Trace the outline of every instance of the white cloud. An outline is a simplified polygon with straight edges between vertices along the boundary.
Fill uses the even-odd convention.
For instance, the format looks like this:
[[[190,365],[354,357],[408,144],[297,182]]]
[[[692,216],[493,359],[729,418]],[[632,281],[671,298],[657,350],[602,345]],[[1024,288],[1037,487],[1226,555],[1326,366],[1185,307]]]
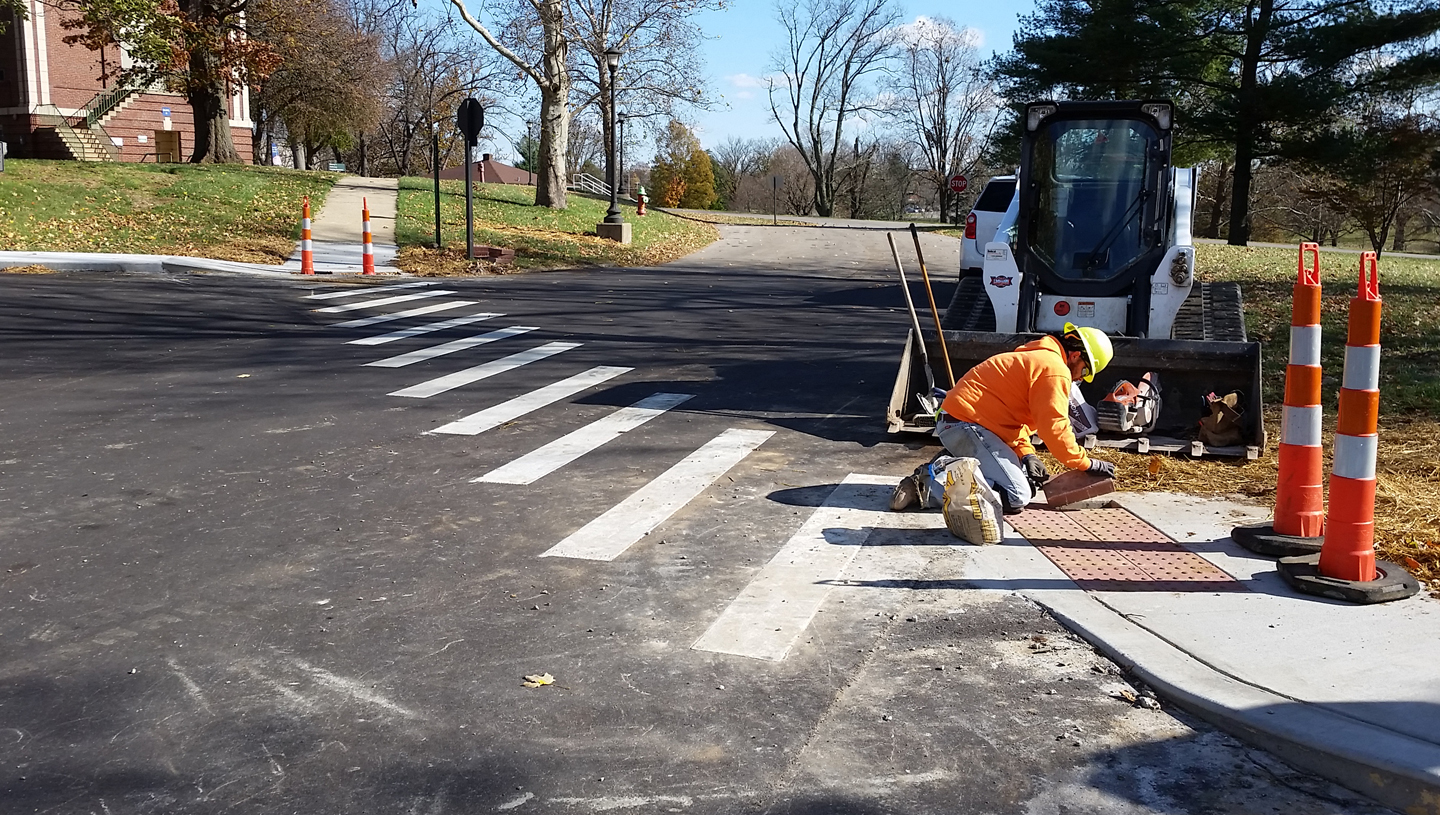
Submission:
[[[733,97],[740,100],[744,100],[753,99],[755,95],[753,92],[745,90],[734,92]]]
[[[755,77],[745,73],[741,73],[725,77],[734,87],[741,88],[762,88],[767,86],[765,78]]]
[[[914,21],[897,26],[894,30],[903,42],[913,42],[928,31],[939,25],[938,20],[920,14]],[[984,44],[984,34],[978,29],[967,26],[962,26],[957,29],[958,37],[964,45],[979,48]]]

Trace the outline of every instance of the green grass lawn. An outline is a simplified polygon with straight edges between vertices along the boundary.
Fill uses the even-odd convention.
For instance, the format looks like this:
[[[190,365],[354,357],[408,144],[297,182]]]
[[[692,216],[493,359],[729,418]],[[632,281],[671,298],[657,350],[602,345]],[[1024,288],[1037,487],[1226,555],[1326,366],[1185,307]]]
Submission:
[[[571,193],[566,211],[533,206],[534,188],[514,185],[476,184],[474,190],[475,243],[515,249],[518,269],[560,268],[586,266],[649,266],[673,260],[709,244],[719,237],[711,225],[652,211],[644,217],[636,217],[633,205],[623,206],[626,220],[633,225],[633,244],[626,246],[595,236],[595,226],[607,212],[609,202]],[[434,213],[433,180],[411,177],[401,179],[395,238],[402,251],[397,263],[404,270],[418,274],[473,273],[472,264],[464,262],[464,189],[462,181],[441,181],[442,236],[447,252],[434,251]]]
[[[1440,260],[1382,256],[1378,263],[1382,307],[1381,418],[1426,417],[1440,419]],[[1204,281],[1237,281],[1242,286],[1249,338],[1263,342],[1263,363],[1266,370],[1264,399],[1269,405],[1283,402],[1284,369],[1288,359],[1292,292],[1297,273],[1297,249],[1231,247],[1227,245],[1203,244],[1197,246],[1197,277]],[[1334,410],[1342,373],[1349,302],[1358,292],[1359,255],[1346,253],[1321,252],[1323,403]]]
[[[290,255],[297,240],[301,197],[323,198],[338,175],[249,166],[7,160],[4,173],[0,173],[0,249],[19,250],[148,253],[201,256],[240,261],[277,263]]]

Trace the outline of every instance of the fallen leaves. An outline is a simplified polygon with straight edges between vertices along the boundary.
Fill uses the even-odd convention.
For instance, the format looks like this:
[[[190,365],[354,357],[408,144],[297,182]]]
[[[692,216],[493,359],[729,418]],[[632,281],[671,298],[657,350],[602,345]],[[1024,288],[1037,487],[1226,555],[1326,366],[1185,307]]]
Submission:
[[[534,674],[525,676],[522,686],[528,688],[537,688],[549,685],[554,684],[555,680],[553,676],[547,672],[543,674]]]

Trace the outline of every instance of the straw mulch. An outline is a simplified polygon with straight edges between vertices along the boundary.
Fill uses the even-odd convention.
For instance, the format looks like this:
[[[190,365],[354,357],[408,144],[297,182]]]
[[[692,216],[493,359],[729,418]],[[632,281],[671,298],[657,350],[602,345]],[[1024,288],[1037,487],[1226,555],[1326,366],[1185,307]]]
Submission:
[[[1440,594],[1440,421],[1427,418],[1405,421],[1382,421],[1379,434],[1375,520],[1375,544],[1378,557],[1403,565],[1435,594]],[[1278,411],[1267,410],[1266,422],[1270,437],[1266,455],[1254,462],[1191,458],[1178,455],[1129,454],[1102,448],[1094,451],[1095,457],[1115,462],[1117,489],[1129,491],[1161,491],[1248,498],[1273,507],[1277,480],[1277,458],[1280,417]],[[1333,439],[1328,431],[1324,440],[1328,475]],[[1046,463],[1054,473],[1059,465],[1050,458]]]

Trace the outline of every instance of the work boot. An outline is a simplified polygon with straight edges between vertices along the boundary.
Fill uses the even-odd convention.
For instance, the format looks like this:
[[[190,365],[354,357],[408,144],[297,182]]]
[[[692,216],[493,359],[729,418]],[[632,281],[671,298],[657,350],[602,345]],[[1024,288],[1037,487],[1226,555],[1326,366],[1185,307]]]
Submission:
[[[893,490],[889,506],[891,511],[902,511],[918,505],[920,501],[920,483],[915,475],[903,477]]]

